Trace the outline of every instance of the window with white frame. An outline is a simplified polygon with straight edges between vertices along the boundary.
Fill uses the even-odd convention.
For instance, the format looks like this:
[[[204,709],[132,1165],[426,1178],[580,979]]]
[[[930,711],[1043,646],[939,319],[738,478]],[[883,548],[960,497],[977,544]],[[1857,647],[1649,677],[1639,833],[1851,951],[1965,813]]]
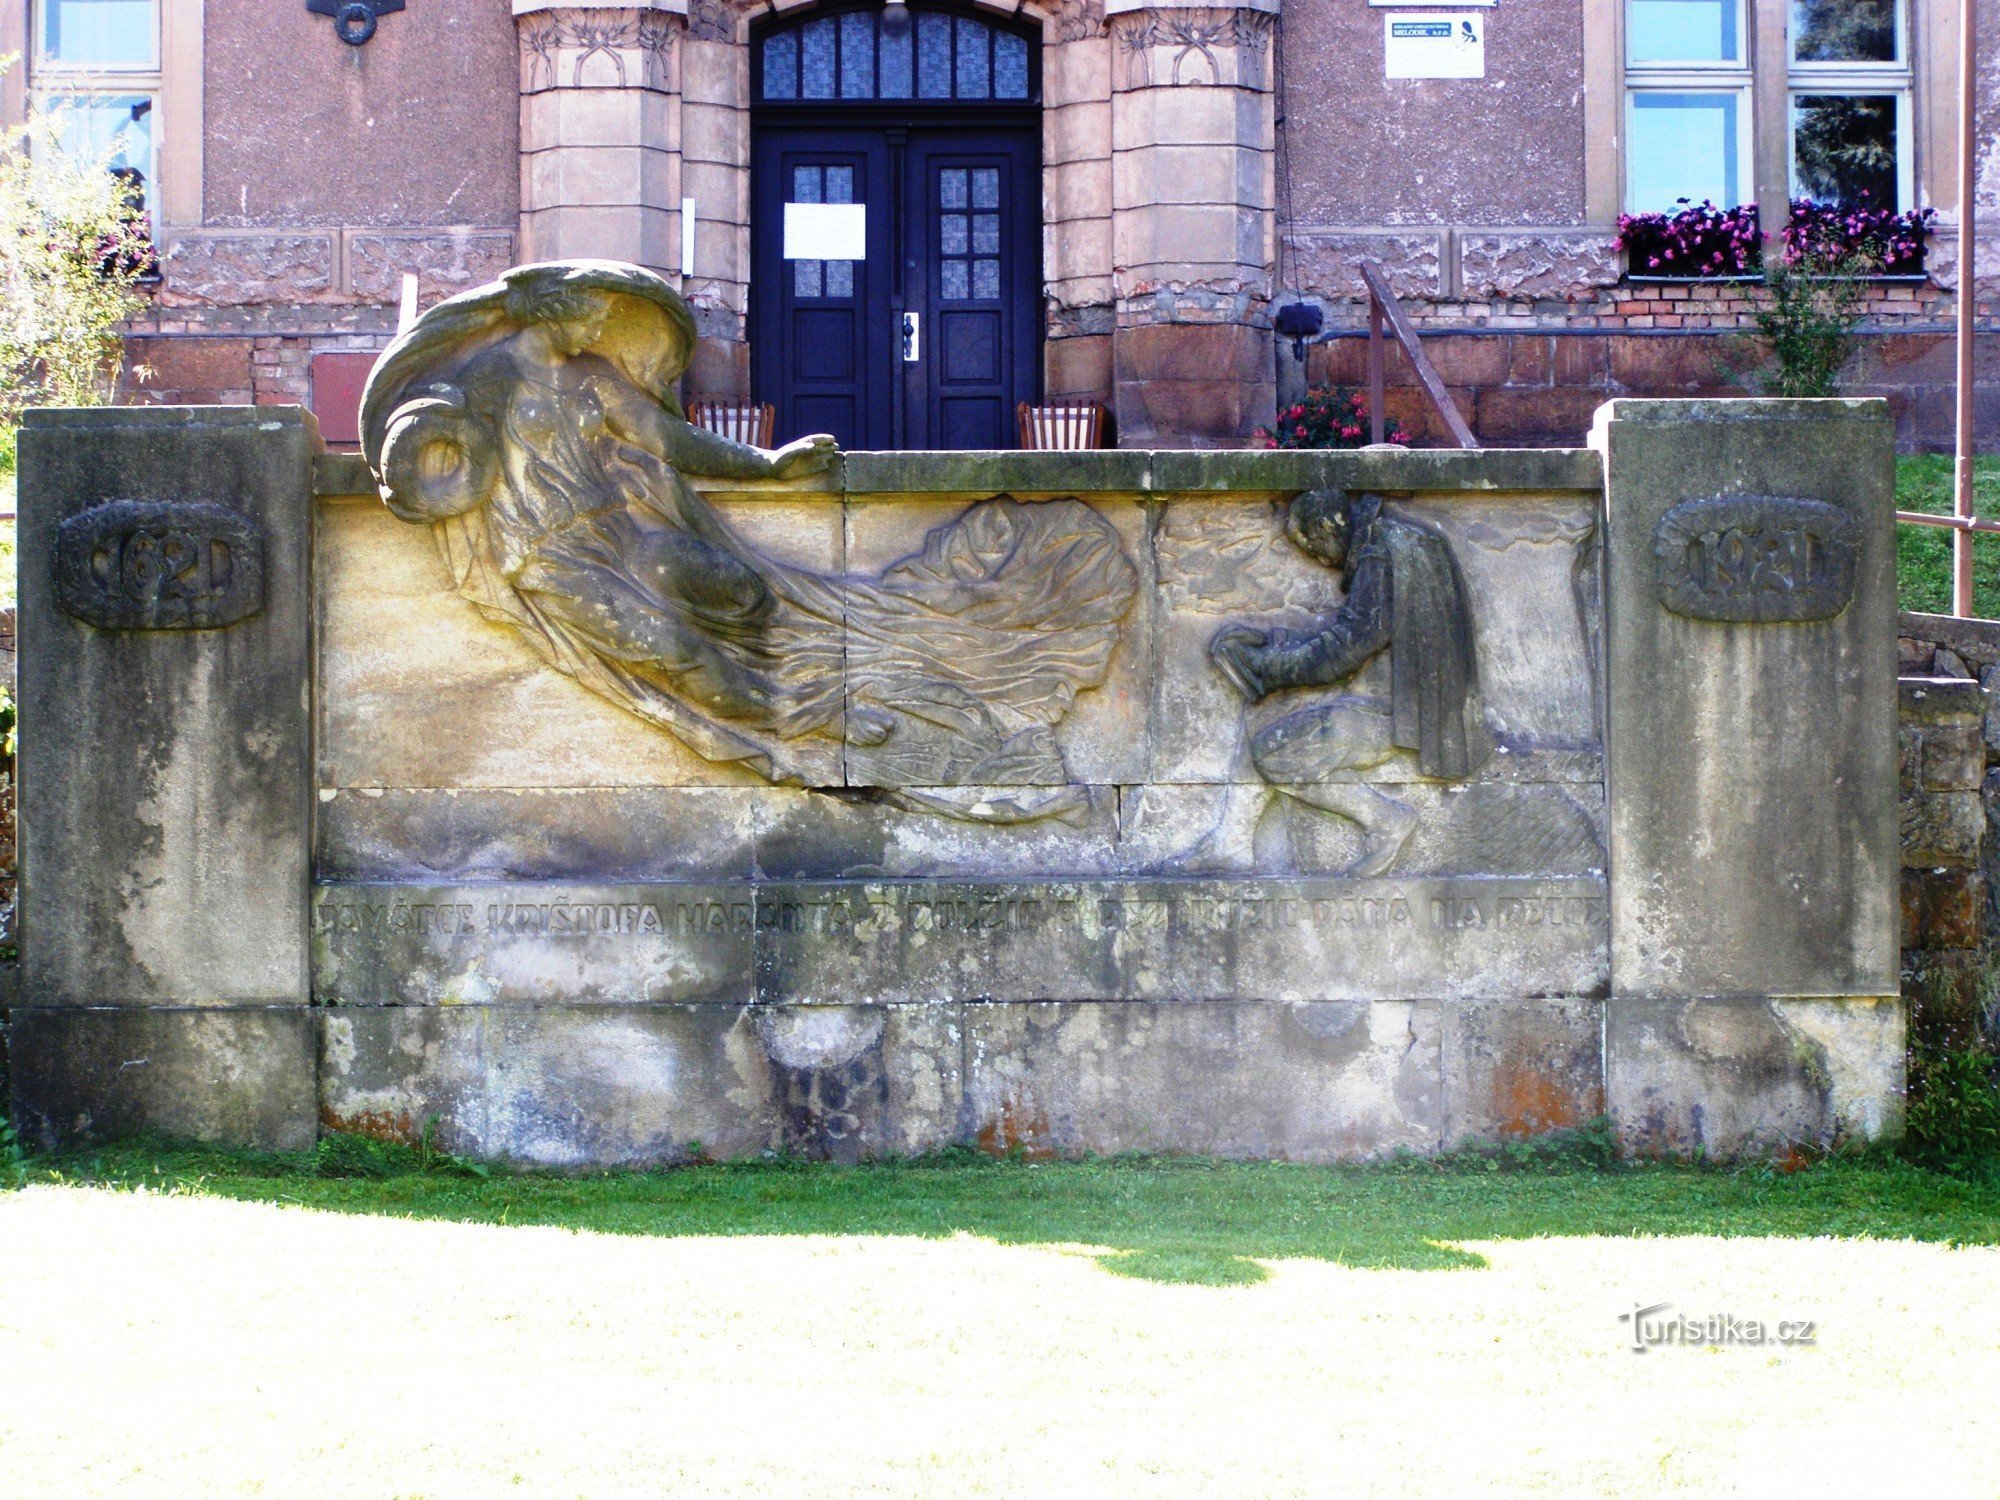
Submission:
[[[133,184],[140,201],[150,208],[155,200],[157,149],[157,103],[160,87],[160,0],[34,0],[31,84],[40,102],[60,113],[62,139],[76,150],[107,156],[112,169]]]
[[[1673,212],[1683,200],[1731,208],[1751,197],[1751,66],[1744,0],[1625,0],[1626,151],[1625,156],[1625,207],[1632,214]]]
[[[1789,0],[1790,181],[1793,196],[1848,207],[1903,211],[1913,206],[1910,136],[1911,87],[1906,0]]]

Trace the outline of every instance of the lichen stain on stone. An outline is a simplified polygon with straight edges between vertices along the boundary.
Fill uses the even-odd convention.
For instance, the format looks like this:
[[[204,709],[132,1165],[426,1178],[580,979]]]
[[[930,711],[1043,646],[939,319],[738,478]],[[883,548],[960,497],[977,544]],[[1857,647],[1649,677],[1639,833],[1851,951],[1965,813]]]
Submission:
[[[1554,1130],[1578,1128],[1587,1117],[1585,1101],[1560,1078],[1529,1063],[1511,1060],[1499,1066],[1493,1075],[1490,1114],[1496,1133],[1503,1138],[1521,1139]]]
[[[342,1110],[331,1104],[322,1104],[319,1112],[321,1127],[330,1132],[359,1136],[382,1143],[415,1146],[420,1143],[421,1128],[408,1110]]]
[[[1050,1160],[1059,1154],[1052,1142],[1050,1125],[1045,1111],[1031,1102],[1024,1101],[1012,1091],[1002,1097],[997,1114],[979,1127],[974,1140],[981,1151],[994,1156],[1018,1155],[1028,1160]]]

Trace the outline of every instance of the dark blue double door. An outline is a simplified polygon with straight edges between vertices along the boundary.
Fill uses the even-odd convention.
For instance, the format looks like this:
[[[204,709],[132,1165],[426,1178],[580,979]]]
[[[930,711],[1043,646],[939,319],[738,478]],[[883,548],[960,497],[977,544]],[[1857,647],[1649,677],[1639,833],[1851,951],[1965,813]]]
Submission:
[[[850,449],[975,449],[1015,447],[1017,402],[1037,397],[1040,369],[1040,156],[1034,127],[821,128],[789,123],[757,129],[753,159],[752,361],[756,397],[776,404],[779,441],[825,430]]]

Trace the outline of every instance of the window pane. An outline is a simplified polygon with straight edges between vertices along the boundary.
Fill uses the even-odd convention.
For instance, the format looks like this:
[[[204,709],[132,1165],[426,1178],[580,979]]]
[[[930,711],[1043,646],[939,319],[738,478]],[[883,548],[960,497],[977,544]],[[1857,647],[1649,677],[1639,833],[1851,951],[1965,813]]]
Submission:
[[[793,169],[793,184],[791,201],[799,203],[820,203],[821,199],[821,167],[799,166]]]
[[[107,155],[109,167],[116,173],[137,175],[143,190],[150,186],[152,175],[152,98],[148,96],[71,95],[58,97],[53,101],[59,113],[59,139],[64,149],[92,157]]]
[[[42,56],[49,61],[80,66],[149,68],[157,66],[155,0],[42,0]]]
[[[840,17],[841,35],[841,97],[845,99],[868,99],[874,97],[875,83],[874,21],[872,14],[856,12]]]
[[[853,204],[854,168],[850,166],[828,166],[825,170],[825,202],[832,204]]]
[[[941,264],[942,297],[946,300],[965,300],[970,296],[968,264],[965,260],[943,260]]]
[[[962,18],[957,21],[957,72],[956,97],[962,99],[986,99],[991,93],[989,63],[990,30],[980,23]]]
[[[967,173],[965,169],[946,169],[939,172],[940,203],[943,207],[951,209],[963,209],[967,203]]]
[[[879,96],[883,98],[909,98],[912,94],[914,81],[913,66],[914,35],[906,25],[898,34],[892,35],[885,31],[880,36]]]
[[[916,17],[918,41],[918,93],[923,98],[951,98],[951,17],[934,13],[921,13]]]
[[[770,100],[787,100],[797,98],[798,40],[796,33],[787,32],[771,36],[765,40],[763,48],[763,97]]]
[[[825,262],[825,279],[826,296],[833,298],[852,298],[854,288],[854,262],[843,260]]]
[[[1804,62],[1897,62],[1896,0],[1791,0],[1790,30],[1795,59]]]
[[[975,261],[972,289],[974,299],[996,299],[1000,296],[998,261],[982,259]]]
[[[1893,95],[1795,95],[1793,101],[1794,153],[1794,186],[1797,194],[1821,202],[1894,210],[1899,207],[1897,158],[1896,99]]]
[[[828,17],[811,22],[802,28],[802,80],[801,97],[808,99],[825,99],[834,97],[835,69],[835,19]]]
[[[821,295],[821,278],[823,261],[801,259],[793,262],[795,269],[794,296],[802,299],[817,298]]]
[[[996,33],[994,59],[994,97],[1001,99],[1019,100],[1028,98],[1029,58],[1027,39],[1012,33]]]
[[[1705,199],[1725,208],[1739,204],[1738,95],[1734,93],[1674,93],[1649,91],[1631,93],[1627,196],[1629,212],[1673,212],[1681,198],[1697,204]]]
[[[971,171],[972,206],[976,208],[997,208],[999,203],[999,172],[997,168],[978,168]]]
[[[1627,15],[1628,60],[1635,63],[1696,62],[1741,62],[1743,57],[1737,22],[1737,0],[1628,0]]]
[[[940,254],[963,256],[969,252],[968,222],[964,214],[947,213],[940,216]]]
[[[995,255],[999,252],[999,218],[997,214],[980,214],[974,216],[973,229],[973,249],[976,254]]]

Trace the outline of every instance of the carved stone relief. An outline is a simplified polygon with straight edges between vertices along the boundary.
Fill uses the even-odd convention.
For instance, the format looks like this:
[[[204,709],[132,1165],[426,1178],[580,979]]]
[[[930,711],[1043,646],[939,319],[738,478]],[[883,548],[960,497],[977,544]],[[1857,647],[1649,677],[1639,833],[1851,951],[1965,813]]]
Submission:
[[[665,281],[633,266],[583,262],[532,266],[434,307],[390,347],[371,379],[363,404],[364,449],[393,513],[433,527],[459,592],[492,620],[514,628],[555,668],[672,734],[708,760],[735,763],[773,782],[874,788],[890,804],[986,824],[1084,815],[1089,799],[1071,780],[1052,732],[1080,692],[1102,683],[1139,578],[1111,525],[1080,501],[983,500],[928,533],[919,549],[872,576],[829,576],[781,563],[748,546],[686,481],[684,474],[781,478],[823,471],[837,456],[830,437],[807,437],[774,452],[747,447],[688,424],[672,392],[696,345],[691,313]]]
[[[1687,501],[1665,512],[1654,533],[1655,580],[1663,607],[1691,619],[1736,623],[1797,623],[1831,618],[1843,612],[1854,595],[1856,560],[1855,528],[1844,511],[1823,502],[1798,498],[1746,495]]]
[[[1262,11],[1220,7],[1212,9],[1131,12],[1114,22],[1122,88],[1131,89],[1153,86],[1230,85],[1258,89],[1269,87],[1266,69],[1274,18]]]
[[[673,49],[682,21],[662,13],[607,7],[545,9],[521,17],[519,31],[526,93],[549,88],[590,86],[593,82],[620,87],[668,87]],[[628,55],[645,76],[636,78],[628,72]],[[594,61],[607,72],[602,78],[590,77]]]
[[[220,505],[196,502],[112,501],[67,518],[58,528],[54,565],[57,604],[66,614],[103,629],[157,630],[222,628],[257,614],[264,606],[263,537],[254,520]]]

